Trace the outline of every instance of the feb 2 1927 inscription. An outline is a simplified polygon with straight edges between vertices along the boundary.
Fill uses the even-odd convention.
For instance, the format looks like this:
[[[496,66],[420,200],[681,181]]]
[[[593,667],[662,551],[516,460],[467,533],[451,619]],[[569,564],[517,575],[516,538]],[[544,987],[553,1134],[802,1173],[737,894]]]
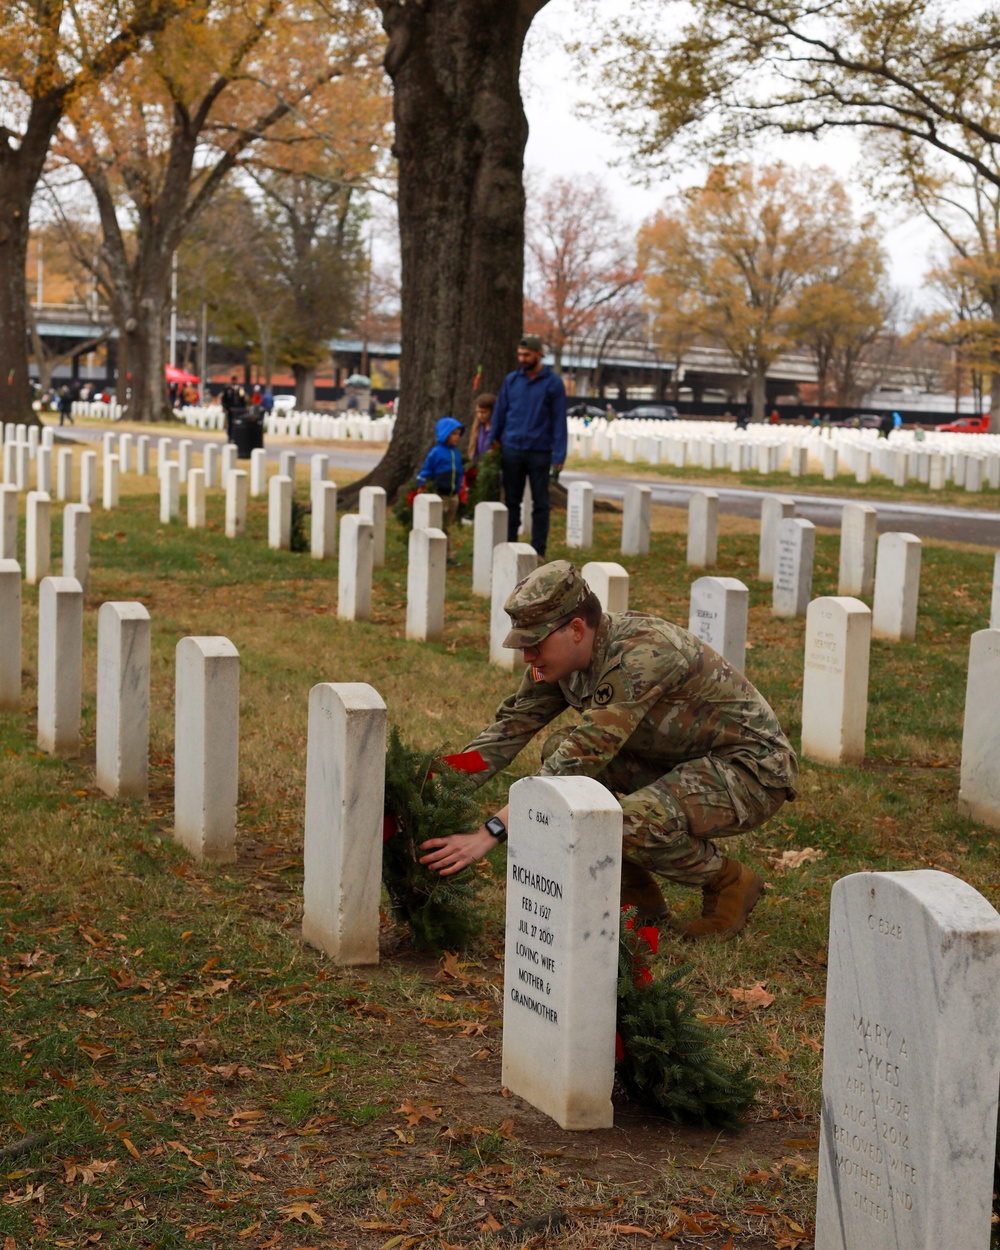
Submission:
[[[620,805],[603,786],[589,778],[533,778],[519,780],[511,789],[506,912],[503,1053],[503,1084],[567,1128],[580,1129],[611,1126],[613,1118],[610,1096],[613,1083],[622,819]]]

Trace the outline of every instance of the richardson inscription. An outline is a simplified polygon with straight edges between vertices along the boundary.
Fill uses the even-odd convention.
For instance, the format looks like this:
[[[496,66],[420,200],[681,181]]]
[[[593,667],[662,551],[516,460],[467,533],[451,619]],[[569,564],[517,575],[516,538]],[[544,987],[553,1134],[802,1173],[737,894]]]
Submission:
[[[509,996],[511,1001],[550,1023],[558,1024],[558,1011],[548,1003],[554,988],[558,988],[559,963],[554,952],[560,917],[559,901],[563,900],[563,883],[520,865],[511,865],[511,884],[523,887],[518,912],[518,932],[514,947],[517,985],[511,987]],[[529,820],[542,825],[549,825],[549,815],[539,810],[529,808]]]
[[[891,1208],[895,1208],[895,1219],[915,1211],[921,1179],[911,1159],[910,1055],[905,1034],[888,1022],[852,1012],[853,1061],[841,1080],[841,1093],[834,1118],[837,1170],[850,1184],[850,1205],[877,1224],[888,1224]],[[868,926],[890,940],[903,937],[899,924],[886,918],[870,914]]]

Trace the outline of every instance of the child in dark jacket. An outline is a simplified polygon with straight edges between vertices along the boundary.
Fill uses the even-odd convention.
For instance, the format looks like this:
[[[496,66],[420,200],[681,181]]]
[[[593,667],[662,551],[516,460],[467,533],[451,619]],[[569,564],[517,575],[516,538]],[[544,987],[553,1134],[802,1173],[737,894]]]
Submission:
[[[464,479],[464,473],[459,443],[464,426],[449,415],[438,420],[435,431],[437,442],[428,454],[417,478],[418,484],[431,490],[443,498],[443,527],[450,540],[450,527],[455,518]]]

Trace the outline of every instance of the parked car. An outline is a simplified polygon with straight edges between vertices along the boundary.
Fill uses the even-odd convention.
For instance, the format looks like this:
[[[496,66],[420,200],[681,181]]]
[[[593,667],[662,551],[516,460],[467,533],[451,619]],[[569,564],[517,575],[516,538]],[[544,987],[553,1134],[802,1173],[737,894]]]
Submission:
[[[957,418],[955,421],[935,427],[938,432],[975,433],[989,433],[989,415]]]
[[[294,395],[278,395],[274,397],[274,410],[277,412],[289,412],[295,408],[296,400]]]
[[[606,415],[606,410],[593,405],[582,403],[577,403],[567,409],[567,415],[574,417],[592,417],[590,418],[603,417]]]
[[[680,419],[678,411],[673,405],[641,405],[619,414],[623,418],[674,420]]]
[[[880,428],[882,417],[876,414],[859,414],[858,416],[830,423],[833,428],[857,428],[876,429]]]

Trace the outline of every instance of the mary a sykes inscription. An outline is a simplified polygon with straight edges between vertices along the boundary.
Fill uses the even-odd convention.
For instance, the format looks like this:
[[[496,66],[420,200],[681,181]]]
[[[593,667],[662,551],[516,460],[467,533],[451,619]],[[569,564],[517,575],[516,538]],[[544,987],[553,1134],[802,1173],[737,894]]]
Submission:
[[[815,1250],[958,1250],[988,1250],[1000,1056],[1000,1008],[994,988],[1000,965],[1000,915],[969,885],[942,872],[859,873],[838,881],[832,893],[823,1080],[823,1100]]]

